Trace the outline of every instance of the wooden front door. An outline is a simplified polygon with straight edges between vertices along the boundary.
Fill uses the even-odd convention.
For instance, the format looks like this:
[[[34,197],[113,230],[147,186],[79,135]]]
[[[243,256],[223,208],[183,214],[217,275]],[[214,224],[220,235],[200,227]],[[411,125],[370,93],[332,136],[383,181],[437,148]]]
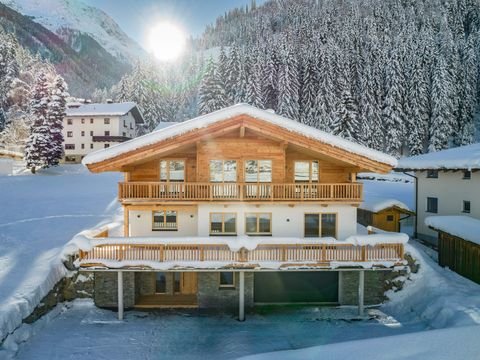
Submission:
[[[186,295],[192,295],[197,293],[197,283],[198,285],[197,277],[197,273],[193,272],[184,272],[180,273],[175,273],[177,274],[175,280],[175,281],[179,281],[179,287],[176,286],[177,290],[180,290],[176,293],[178,293]]]

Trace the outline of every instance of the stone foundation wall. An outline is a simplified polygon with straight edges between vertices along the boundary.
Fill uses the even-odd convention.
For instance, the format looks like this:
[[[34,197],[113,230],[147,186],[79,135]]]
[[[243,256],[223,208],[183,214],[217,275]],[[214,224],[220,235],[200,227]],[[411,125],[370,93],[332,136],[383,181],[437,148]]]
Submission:
[[[198,303],[200,308],[214,308],[231,309],[238,308],[239,292],[239,277],[238,273],[235,273],[235,288],[219,288],[219,272],[200,272],[198,275]],[[254,277],[253,273],[245,272],[245,308],[253,307],[253,301]]]
[[[104,308],[117,308],[118,302],[117,272],[96,272],[94,276],[94,301],[96,306]],[[124,272],[123,274],[124,308],[132,308],[135,304],[135,272]]]

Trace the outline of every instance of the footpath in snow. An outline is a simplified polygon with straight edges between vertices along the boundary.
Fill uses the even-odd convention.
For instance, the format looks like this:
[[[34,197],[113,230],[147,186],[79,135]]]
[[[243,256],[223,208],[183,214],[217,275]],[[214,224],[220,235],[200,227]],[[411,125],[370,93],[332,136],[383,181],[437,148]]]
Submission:
[[[75,234],[82,230],[110,220],[117,207],[115,182],[119,179],[117,174],[91,175],[82,165],[65,165],[59,167],[41,171],[36,176],[26,173],[15,176],[0,176],[0,337],[0,341],[20,325],[23,318],[27,317],[49,291],[67,272],[62,263],[60,255],[63,247]]]

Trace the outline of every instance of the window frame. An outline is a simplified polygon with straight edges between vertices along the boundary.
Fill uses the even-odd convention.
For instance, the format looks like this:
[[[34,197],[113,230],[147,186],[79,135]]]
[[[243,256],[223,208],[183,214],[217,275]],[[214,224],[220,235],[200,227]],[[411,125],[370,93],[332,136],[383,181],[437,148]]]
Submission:
[[[304,160],[296,159],[298,160],[294,160],[293,169],[293,179],[294,183],[300,183],[298,184],[307,183],[319,183],[320,181],[320,161],[316,159],[308,160]],[[309,165],[309,176],[308,180],[296,180],[296,164],[299,163],[303,163],[301,162],[310,164]],[[315,180],[312,179],[313,169],[313,163],[316,162],[317,164],[317,177],[319,177]]]
[[[163,183],[171,183],[169,182],[176,183],[184,183],[186,182],[187,162],[185,158],[167,158],[163,159],[160,159],[159,164],[159,181]],[[184,167],[183,174],[183,179],[181,180],[171,180],[170,177],[170,162],[172,161],[179,161],[183,162]],[[164,180],[160,177],[162,176],[161,171],[162,170],[161,165],[162,161],[166,161],[167,163],[166,169],[167,173],[167,178],[168,179]]]
[[[387,214],[386,217],[386,222],[394,222],[395,220],[395,219],[394,215],[390,214]]]
[[[235,159],[210,159],[208,164],[209,176],[209,182],[214,183],[236,183],[238,180],[238,161]],[[219,181],[212,180],[211,171],[211,162],[213,161],[221,161],[222,163],[222,179],[223,180]],[[228,162],[226,161],[231,161],[235,162],[235,180],[231,181],[225,181],[225,162]]]
[[[438,198],[436,197],[432,197],[428,196],[427,198],[426,196],[426,212],[436,214],[438,213]],[[436,202],[435,211],[432,211],[429,206],[429,199],[437,201]]]
[[[68,138],[72,138],[73,136],[73,131],[67,131],[67,136]]]
[[[94,123],[94,119],[92,118],[90,118],[90,124],[93,124]]]
[[[245,160],[244,161],[244,167],[243,172],[244,178],[244,182],[250,184],[269,184],[273,183],[273,160],[271,159],[247,159]],[[269,161],[270,163],[270,181],[260,181],[260,168],[258,165],[259,161]],[[256,161],[257,163],[257,172],[256,171],[257,176],[257,180],[255,181],[248,181],[247,179],[247,175],[246,170],[247,172],[247,166],[246,166],[248,161]]]
[[[73,125],[73,119],[69,118],[68,120],[67,118],[67,125]]]
[[[105,130],[104,132],[104,136],[110,136],[110,131],[109,130]]]
[[[471,212],[471,201],[467,200],[463,200],[462,203],[462,213],[470,214]],[[467,211],[465,205],[468,204],[468,209]]]
[[[104,118],[104,125],[110,125],[110,118]]]
[[[92,142],[90,145],[90,149],[93,149],[94,148],[94,144]]]
[[[219,271],[218,274],[218,285],[219,289],[234,289],[236,288],[235,283],[236,278],[235,276],[235,272],[231,271]],[[222,278],[221,274],[223,273],[231,273],[232,275],[232,283],[230,284],[222,284],[221,280]]]
[[[75,144],[65,144],[65,150],[75,150]]]
[[[237,213],[235,212],[210,212],[209,217],[209,235],[212,236],[236,236],[237,234]],[[212,219],[213,215],[222,215],[222,231],[220,232],[212,232]],[[225,232],[225,215],[233,215],[235,220],[235,232]]]
[[[178,210],[176,209],[162,208],[164,209],[160,209],[152,210],[151,215],[152,216],[151,221],[151,230],[154,231],[178,231],[179,227],[179,223],[178,218],[179,217]],[[165,228],[155,228],[154,226],[155,222],[154,219],[156,211],[157,212],[163,212],[164,214],[164,224]],[[176,224],[175,228],[168,228],[166,227],[167,221],[167,212],[175,212],[175,224]]]
[[[110,146],[110,144],[104,144],[104,148],[109,148]]]
[[[304,215],[303,219],[304,225],[303,227],[304,231],[303,237],[306,238],[314,238],[314,236],[306,236],[305,225],[305,219],[306,215],[318,215],[319,219],[319,227],[317,237],[319,238],[323,238],[322,233],[323,224],[322,221],[322,215],[335,215],[335,236],[332,236],[336,239],[338,239],[338,212],[305,212]]]
[[[272,213],[270,212],[246,212],[245,215],[245,234],[249,236],[271,236],[272,234],[273,227],[272,226],[273,221],[272,218]],[[260,228],[260,215],[267,215],[269,216],[270,224],[270,232],[259,232]],[[247,229],[247,217],[250,215],[255,215],[256,217],[256,232],[248,232]]]
[[[438,170],[434,169],[429,169],[431,170],[427,170],[427,173],[426,178],[433,179],[438,179],[439,175],[438,177],[439,173],[438,175]]]
[[[81,136],[84,137],[85,135],[85,131],[81,131]]]

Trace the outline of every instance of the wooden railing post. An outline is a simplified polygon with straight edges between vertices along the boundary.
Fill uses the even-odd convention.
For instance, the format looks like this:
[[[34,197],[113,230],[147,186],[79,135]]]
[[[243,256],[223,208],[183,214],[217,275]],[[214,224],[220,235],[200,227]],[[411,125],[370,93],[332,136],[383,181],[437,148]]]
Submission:
[[[367,261],[366,246],[367,245],[362,245],[361,248],[361,261],[363,262]]]

